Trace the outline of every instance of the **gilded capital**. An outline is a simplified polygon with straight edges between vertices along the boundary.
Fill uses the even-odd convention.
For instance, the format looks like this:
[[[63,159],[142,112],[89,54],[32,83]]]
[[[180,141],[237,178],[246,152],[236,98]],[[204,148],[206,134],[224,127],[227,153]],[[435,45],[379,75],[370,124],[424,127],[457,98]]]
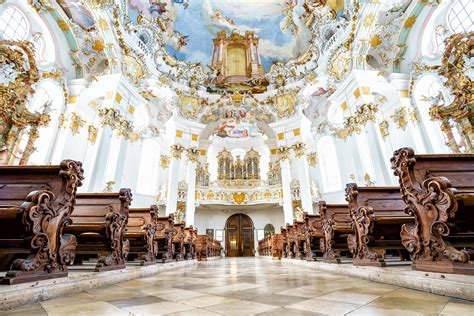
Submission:
[[[289,159],[290,152],[290,148],[288,147],[283,146],[283,147],[278,148],[277,151],[280,160],[285,160]]]
[[[185,150],[189,161],[197,163],[198,161],[198,157],[199,153],[198,149],[193,148],[189,148]]]
[[[178,144],[172,144],[170,150],[171,154],[174,159],[181,159],[181,156],[185,149],[184,147]]]
[[[303,157],[306,151],[306,148],[305,143],[301,142],[302,143],[299,143],[292,145],[292,148],[294,152],[296,157],[299,158]]]
[[[310,166],[314,166],[318,163],[318,159],[317,154],[316,152],[310,152],[312,153],[308,153],[307,156],[308,165]]]

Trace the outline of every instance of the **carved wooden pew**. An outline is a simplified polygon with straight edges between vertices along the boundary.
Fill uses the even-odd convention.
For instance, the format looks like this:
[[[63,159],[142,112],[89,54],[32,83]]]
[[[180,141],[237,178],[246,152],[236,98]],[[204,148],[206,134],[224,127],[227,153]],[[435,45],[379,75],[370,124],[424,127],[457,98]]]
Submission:
[[[125,268],[125,264],[129,250],[129,241],[124,238],[124,234],[126,229],[129,213],[129,206],[132,200],[131,190],[122,188],[118,193],[79,193],[76,197],[76,205],[71,216],[72,224],[65,228],[64,231],[75,235],[77,240],[76,255],[76,263],[82,263],[85,258],[99,257],[95,268],[96,272],[113,270]]]
[[[350,234],[347,240],[349,249],[353,256],[353,265],[362,265],[387,266],[384,257],[387,250],[395,250],[403,253],[405,250],[400,237],[400,231],[403,224],[412,224],[415,219],[404,212],[405,205],[400,196],[398,187],[359,187],[354,183],[350,183],[346,185],[346,199],[349,204],[349,212],[354,230],[354,234]]]
[[[281,234],[275,234],[271,236],[270,237],[270,246],[269,251],[270,249],[270,254],[268,254],[272,256],[272,258],[276,258],[281,259],[282,255],[283,243],[283,239]]]
[[[391,162],[395,175],[399,177],[401,195],[406,205],[406,212],[415,217],[415,223],[410,223],[403,225],[401,233],[402,242],[411,255],[413,269],[428,271],[448,273],[474,274],[474,154],[424,155],[415,155],[412,148],[402,148],[394,152]]]
[[[301,221],[294,220],[292,227],[293,237],[294,242],[293,246],[294,258],[303,260],[305,257],[306,242],[305,233],[305,228],[306,226],[304,221],[305,220]]]
[[[281,226],[280,229],[282,237],[282,257],[284,258],[288,258],[288,232],[286,228],[286,227]]]
[[[323,237],[322,230],[321,218],[319,214],[312,214],[304,213],[304,226],[303,230],[304,238],[304,256],[307,261],[316,261],[316,254],[319,250],[320,246],[320,239]]]
[[[196,240],[196,256],[197,260],[201,261],[205,261],[211,257],[218,257],[221,255],[222,247],[220,241],[213,239],[206,235],[197,235]]]
[[[186,227],[184,232],[185,232],[184,244],[185,252],[185,259],[187,260],[194,259],[195,257],[195,242],[197,234],[197,229],[194,229],[192,225],[190,227]]]
[[[129,208],[129,217],[124,238],[128,239],[130,243],[130,255],[138,257],[141,265],[148,265],[156,263],[156,257],[158,253],[158,245],[155,239],[157,224],[157,219],[159,215],[158,208],[156,205],[152,205],[148,208]]]
[[[70,160],[63,160],[59,166],[0,166],[0,269],[9,270],[2,280],[2,284],[14,284],[67,276],[67,263],[74,258],[76,240],[73,235],[62,233],[64,227],[70,223],[70,215],[74,207],[76,191],[82,184],[83,176],[82,163]]]
[[[258,252],[260,256],[270,256],[273,258],[281,259],[281,258],[283,254],[283,236],[280,234],[273,234],[275,235],[270,235],[259,241]]]
[[[173,213],[166,216],[157,218],[157,226],[156,230],[155,239],[158,245],[158,259],[161,259],[162,263],[168,262],[172,261],[175,253],[173,240],[174,236],[174,215]]]
[[[258,254],[261,256],[270,256],[271,254],[271,236],[267,236],[260,240],[258,242]]]
[[[197,235],[196,240],[196,256],[197,260],[202,261],[206,261],[209,256],[211,255],[210,253],[210,249],[209,240],[210,240],[209,236],[205,235]]]
[[[174,227],[173,241],[175,254],[174,252],[174,259],[177,261],[181,261],[185,259],[185,251],[184,242],[186,235],[184,225],[184,223],[175,223],[173,227]]]
[[[259,256],[266,256],[265,250],[267,241],[267,237],[265,237],[265,238],[258,241],[258,251],[257,251]]]
[[[292,224],[291,226],[288,222],[286,225],[286,236],[285,234],[286,239],[285,250],[286,254],[286,258],[292,259],[295,258],[295,245],[297,241],[297,239],[295,233],[295,229]]]
[[[347,204],[328,204],[324,201],[320,201],[318,204],[319,211],[321,218],[322,232],[323,236],[320,240],[320,247],[323,254],[323,261],[330,263],[341,263],[340,258],[340,251],[348,251],[347,240],[348,235],[354,233],[354,229],[352,227],[352,222]]]
[[[211,257],[220,257],[222,249],[221,242],[215,239],[211,239],[211,250],[210,248]]]

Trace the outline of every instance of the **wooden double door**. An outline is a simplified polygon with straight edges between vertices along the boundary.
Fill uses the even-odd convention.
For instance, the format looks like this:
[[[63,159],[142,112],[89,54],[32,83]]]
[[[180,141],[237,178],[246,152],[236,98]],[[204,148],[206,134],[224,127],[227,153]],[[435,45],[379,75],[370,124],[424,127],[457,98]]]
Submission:
[[[254,228],[253,223],[250,217],[244,214],[236,214],[229,217],[226,223],[225,231],[226,241],[226,255],[229,257],[254,256]]]

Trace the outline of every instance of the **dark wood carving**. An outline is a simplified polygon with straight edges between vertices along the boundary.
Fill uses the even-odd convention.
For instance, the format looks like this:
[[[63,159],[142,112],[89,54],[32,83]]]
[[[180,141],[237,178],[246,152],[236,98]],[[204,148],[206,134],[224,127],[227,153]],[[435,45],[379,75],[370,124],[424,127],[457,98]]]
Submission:
[[[76,202],[76,206],[72,214],[73,223],[67,227],[67,231],[75,234],[78,242],[76,253],[79,257],[75,263],[81,263],[83,259],[92,256],[98,256],[98,260],[95,268],[96,272],[120,269],[125,268],[125,264],[129,251],[130,246],[129,241],[124,238],[129,214],[129,206],[132,200],[132,195],[130,189],[123,188],[117,193],[85,193],[77,194]],[[99,256],[106,251],[107,256]]]
[[[158,244],[158,258],[164,263],[169,262],[173,259],[174,253],[174,245],[173,241],[174,233],[174,214],[172,213],[165,217],[157,217],[157,223],[156,234],[155,238]]]
[[[316,261],[316,252],[319,242],[320,237],[321,239],[321,219],[319,214],[309,214],[305,213],[304,216],[305,227],[304,230],[304,236],[305,242],[304,249],[305,259],[308,261]]]
[[[283,238],[281,234],[276,234],[272,235],[268,235],[263,239],[258,241],[258,254],[261,256],[270,256],[275,259],[281,259],[282,255],[283,242]]]
[[[412,268],[427,271],[453,273],[474,274],[474,265],[471,258],[474,246],[474,208],[472,203],[474,195],[474,155],[425,155],[415,156],[413,149],[409,148],[402,148],[394,152],[391,162],[395,175],[399,177],[401,196],[406,205],[406,213],[415,217],[415,222],[403,225],[401,233],[402,242],[409,252],[413,261]]]
[[[130,255],[138,257],[141,265],[148,265],[156,263],[156,259],[158,252],[158,245],[155,239],[157,224],[157,219],[159,215],[157,205],[152,205],[148,208],[129,208],[129,218],[125,234],[125,238],[129,240],[130,244]]]
[[[288,243],[288,236],[287,231],[285,227],[280,227],[280,229],[282,237],[282,256],[283,258],[287,258],[288,251],[287,247]]]
[[[6,166],[0,168],[0,266],[9,262],[7,253],[12,253],[8,250],[13,244],[17,254],[28,254],[27,258],[19,258],[13,261],[8,272],[2,280],[2,284],[13,284],[59,277],[67,276],[67,263],[74,258],[76,240],[73,235],[63,234],[63,228],[70,224],[70,215],[74,207],[77,188],[82,185],[83,176],[82,163],[71,160],[63,160],[59,166],[23,167]]]
[[[401,226],[406,223],[410,223],[414,221],[413,217],[405,214],[403,201],[401,199],[398,187],[366,187],[358,188],[354,182],[346,185],[346,199],[349,205],[349,212],[352,222],[352,226],[354,230],[354,234],[349,235],[347,239],[348,247],[353,256],[353,265],[365,265],[386,266],[384,257],[386,250],[404,250],[400,237]]]
[[[189,227],[185,228],[185,237],[184,241],[185,253],[185,259],[187,260],[194,259],[195,257],[195,241],[197,233],[197,229],[194,229],[192,225]]]
[[[347,241],[348,234],[353,233],[354,231],[351,224],[351,220],[349,213],[348,205],[342,204],[328,204],[324,201],[320,201],[318,204],[319,212],[321,217],[323,236],[320,240],[320,246],[323,253],[323,261],[330,263],[341,263],[340,258],[340,252],[348,250]]]
[[[211,257],[220,257],[222,249],[221,242],[211,238],[207,235],[196,235],[196,257],[198,261],[205,261]]]
[[[174,229],[173,242],[175,249],[175,259],[176,261],[180,261],[184,260],[185,256],[185,250],[184,243],[186,235],[185,232],[184,227],[184,223],[180,223],[178,224],[174,224]]]
[[[294,241],[294,236],[293,229],[292,225],[291,225],[287,223],[286,226],[286,258],[287,258],[291,259],[295,257],[294,250],[294,245],[293,247]]]

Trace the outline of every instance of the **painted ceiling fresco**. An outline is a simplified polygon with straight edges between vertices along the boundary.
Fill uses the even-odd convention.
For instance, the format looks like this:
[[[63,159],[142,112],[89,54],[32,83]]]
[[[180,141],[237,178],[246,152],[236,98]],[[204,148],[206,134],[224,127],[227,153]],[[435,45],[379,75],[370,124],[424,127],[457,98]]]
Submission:
[[[263,134],[256,124],[255,111],[248,111],[242,108],[240,109],[228,110],[224,111],[224,115],[225,119],[220,122],[220,123],[214,132],[215,135],[224,138],[228,137],[233,138],[238,138],[255,137],[262,136]]]
[[[306,49],[309,38],[309,32],[302,17],[305,11],[304,6],[308,0],[149,0],[129,0],[130,9],[129,15],[132,20],[136,20],[139,14],[149,18],[160,19],[166,27],[167,39],[166,47],[169,53],[179,59],[192,63],[200,63],[205,67],[211,64],[213,45],[212,39],[216,37],[218,31],[225,30],[229,35],[235,30],[242,34],[248,31],[254,31],[260,39],[259,50],[262,63],[267,72],[274,61],[284,61],[297,56]]]

